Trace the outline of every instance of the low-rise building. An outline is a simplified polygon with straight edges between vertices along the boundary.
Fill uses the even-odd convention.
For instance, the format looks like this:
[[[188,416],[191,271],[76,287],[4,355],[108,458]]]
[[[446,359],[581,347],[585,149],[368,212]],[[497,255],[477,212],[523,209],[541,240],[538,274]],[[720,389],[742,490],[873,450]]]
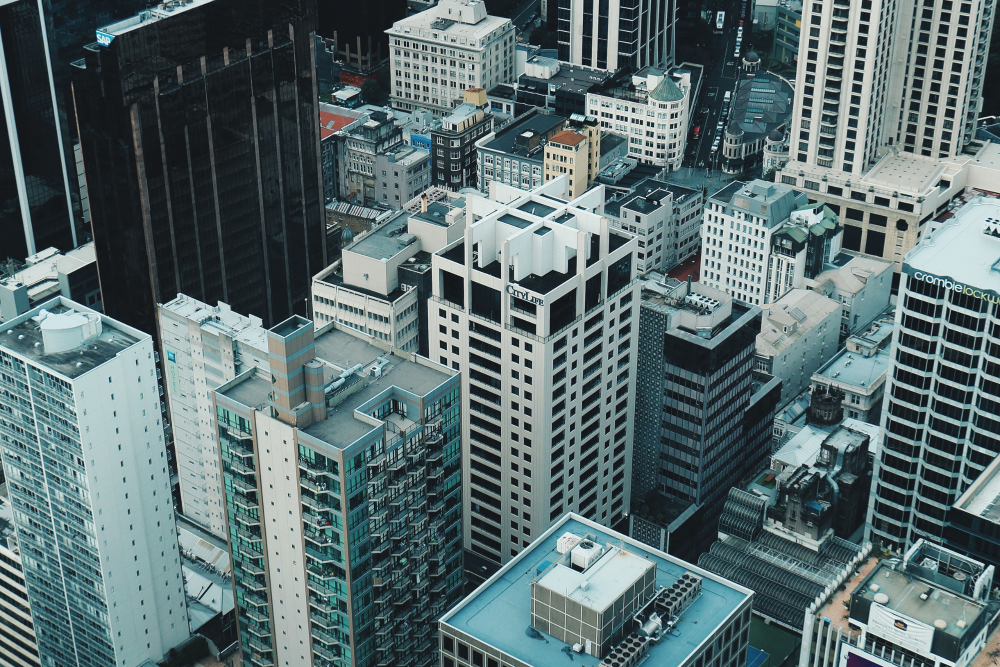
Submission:
[[[548,181],[561,175],[566,175],[568,180],[568,199],[574,199],[585,191],[589,185],[588,170],[588,162],[591,152],[588,138],[583,134],[570,130],[564,130],[551,137],[545,147],[543,160],[544,170],[544,180]]]
[[[779,0],[775,9],[774,40],[773,45],[772,58],[785,65],[795,67],[797,62],[802,19],[802,0]]]
[[[845,417],[879,425],[886,380],[892,357],[886,348],[891,340],[894,325],[892,321],[881,321],[873,324],[871,330],[863,337],[851,337],[846,340],[847,347],[841,350],[812,376],[811,392],[814,396],[823,392],[839,395]],[[879,340],[878,346],[873,348],[867,343],[875,338]]]
[[[806,286],[839,302],[842,308],[841,338],[867,330],[874,320],[889,307],[893,265],[889,262],[843,250],[836,255],[823,272],[804,282]]]
[[[780,378],[783,382],[780,406],[784,406],[810,384],[813,373],[838,351],[840,308],[836,302],[816,292],[803,289],[793,289],[780,299],[764,308],[764,314],[756,344],[757,369]]]
[[[493,117],[488,105],[485,90],[478,88],[465,91],[465,102],[459,106],[450,114],[442,119],[440,127],[431,131],[433,169],[433,185],[454,190],[477,185],[478,172],[476,142],[493,131]]]
[[[624,666],[647,661],[660,667],[691,667],[717,660],[720,667],[740,667],[746,660],[753,591],[574,514],[566,514],[474,592],[439,620],[442,665],[517,665],[525,667]]]
[[[101,290],[98,278],[95,249],[92,241],[66,253],[62,253],[55,248],[48,248],[25,258],[23,267],[9,275],[0,275],[0,322],[11,319],[33,308],[38,304],[60,295],[96,310],[102,310]]]
[[[647,67],[633,74],[621,75],[593,87],[587,95],[588,115],[597,117],[604,129],[629,139],[628,155],[646,163],[675,170],[680,168],[685,153],[691,102],[696,93],[691,67],[687,63],[682,67],[669,70]]]
[[[403,145],[376,156],[375,172],[376,200],[379,204],[393,208],[402,208],[404,204],[431,186],[431,158],[429,149]]]
[[[530,190],[543,184],[544,146],[551,136],[561,131],[567,125],[567,119],[561,116],[552,115],[538,109],[531,109],[503,128],[486,135],[476,143],[478,179],[478,186],[481,191],[489,192],[491,183],[495,181],[523,190]]]
[[[340,198],[365,206],[372,206],[377,203],[376,192],[376,157],[402,143],[402,132],[391,115],[383,111],[372,111],[361,123],[354,123],[344,130],[340,194]]]
[[[355,126],[361,124],[368,114],[364,111],[344,108],[327,103],[320,103],[320,125],[321,163],[323,178],[324,202],[329,203],[342,197],[341,191],[342,183],[346,181],[343,162],[346,136]]]
[[[465,224],[464,198],[449,200],[446,196],[432,202],[428,196],[415,211],[399,211],[389,220],[344,248],[340,260],[332,264],[313,278],[312,292],[314,321],[319,328],[331,322],[360,331],[398,350],[427,354],[427,301],[430,294],[430,254],[461,237]]]
[[[784,133],[791,118],[794,93],[791,83],[777,74],[760,70],[760,57],[751,51],[743,58],[743,68],[732,98],[719,164],[724,172],[733,174],[742,172],[760,163],[770,134],[774,132]]]
[[[821,274],[827,266],[833,267],[840,250],[842,227],[838,224],[836,215],[828,208],[821,205],[810,204],[791,211],[787,220],[772,229],[770,234],[769,253],[766,260],[767,272],[764,300],[768,304],[779,299],[791,289],[807,286],[809,280]],[[739,235],[740,239],[738,248],[740,255],[748,254],[750,241]],[[828,289],[832,294],[835,287],[831,284]],[[795,193],[801,198],[802,193]]]
[[[388,31],[391,52],[391,99],[393,107],[407,111],[424,108],[440,116],[449,115],[462,99],[463,93],[468,88],[491,89],[498,84],[511,83],[515,80],[515,27],[509,18],[488,15],[485,3],[480,0],[441,0],[436,6],[398,21]]]
[[[808,607],[805,617],[798,667],[835,667],[843,665],[929,667],[984,667],[993,664],[1000,642],[1000,634],[996,633],[996,605],[992,599],[994,566],[919,539],[900,558],[884,559],[872,558],[856,567],[861,576],[851,580],[844,591],[835,590]]]
[[[639,250],[637,254],[637,272],[641,274],[653,271],[667,271],[697,253],[700,243],[700,230],[703,207],[703,197],[701,191],[654,179],[643,179],[626,194],[616,196],[605,203],[604,213],[609,216],[611,228],[619,229],[639,239]]]

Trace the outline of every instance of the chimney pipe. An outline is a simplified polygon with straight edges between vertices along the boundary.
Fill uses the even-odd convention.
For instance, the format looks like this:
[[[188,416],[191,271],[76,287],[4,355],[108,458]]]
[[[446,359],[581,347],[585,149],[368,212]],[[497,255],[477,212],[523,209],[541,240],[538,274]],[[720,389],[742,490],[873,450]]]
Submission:
[[[690,273],[687,276],[687,288],[688,294],[691,294],[692,277]]]
[[[427,213],[428,207],[428,197],[426,193],[421,194],[421,213]]]

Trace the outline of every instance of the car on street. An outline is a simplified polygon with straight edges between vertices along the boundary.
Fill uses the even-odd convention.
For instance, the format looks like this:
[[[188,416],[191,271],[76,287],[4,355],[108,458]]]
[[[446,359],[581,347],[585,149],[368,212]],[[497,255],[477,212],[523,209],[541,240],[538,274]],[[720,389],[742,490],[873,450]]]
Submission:
[[[693,131],[693,139],[696,140],[700,138],[700,126],[696,126]]]
[[[702,107],[699,112],[700,114],[704,115],[708,115],[710,111],[708,107]]]

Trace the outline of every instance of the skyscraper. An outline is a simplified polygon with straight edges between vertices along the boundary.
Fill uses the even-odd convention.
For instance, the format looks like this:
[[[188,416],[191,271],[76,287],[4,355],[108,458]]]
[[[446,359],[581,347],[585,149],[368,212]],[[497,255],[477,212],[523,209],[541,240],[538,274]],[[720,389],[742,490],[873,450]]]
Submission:
[[[605,0],[549,0],[558,3],[556,27],[557,31],[559,60],[581,65],[614,71],[627,66],[636,71],[648,66],[667,67],[674,63],[674,31],[676,15],[676,4],[674,0],[624,0],[612,2]]]
[[[0,240],[0,262],[10,257],[19,260],[52,246],[68,252],[77,245],[68,177],[59,123],[49,46],[42,3],[34,0],[16,0],[0,3],[0,123],[5,128],[0,134]]]
[[[639,320],[636,415],[633,469],[633,495],[645,499],[645,506],[673,521],[681,518],[683,527],[669,542],[668,552],[682,558],[696,559],[717,536],[718,519],[730,488],[763,467],[771,448],[771,428],[758,429],[760,421],[771,425],[780,394],[780,381],[770,377],[759,382],[754,374],[755,341],[761,325],[761,308],[737,301],[720,290],[696,282],[671,288],[649,281],[643,283]]]
[[[463,431],[469,447],[463,449],[463,472],[469,483],[464,496],[464,546],[469,551],[497,563],[509,561],[569,510],[612,526],[629,510],[636,355],[633,344],[638,323],[637,285],[634,280],[638,241],[613,229],[599,211],[604,203],[604,187],[596,188],[567,204],[568,177],[562,175],[527,193],[496,181],[497,202],[468,194],[466,235],[432,255],[433,281],[429,316],[430,354],[442,364],[462,371]]]
[[[266,331],[271,371],[250,369],[213,391],[225,485],[227,524],[244,661],[255,667],[290,664],[323,667],[427,667],[438,662],[434,621],[461,596],[461,409],[459,375],[412,353],[396,352],[359,333],[327,325],[316,334],[310,321],[295,316]]]
[[[153,348],[150,336],[60,297],[5,323],[0,346],[0,444],[36,639],[43,664],[65,666],[137,665],[148,659],[157,660],[190,635],[170,490]]]
[[[283,320],[293,312],[307,313],[310,277],[325,265],[318,112],[313,53],[315,6],[311,0],[264,1],[208,0],[201,2],[169,2],[101,29],[74,75],[74,90],[105,312],[151,332],[155,324],[155,306],[182,292],[205,302],[226,301],[237,311],[257,313],[266,324]]]
[[[1000,246],[1000,199],[982,197],[969,202],[936,229],[931,231],[904,261],[892,350],[895,363],[887,380],[881,426],[883,438],[875,464],[869,518],[871,535],[886,544],[908,547],[921,538],[941,543],[948,509],[1000,452],[1000,346],[1000,276],[997,270]]]
[[[325,37],[336,37],[337,53],[350,68],[367,72],[380,65],[383,59],[390,58],[389,39],[385,33],[394,23],[407,15],[407,0],[368,0],[364,2],[346,3],[339,0],[317,0],[318,10],[318,33]]]

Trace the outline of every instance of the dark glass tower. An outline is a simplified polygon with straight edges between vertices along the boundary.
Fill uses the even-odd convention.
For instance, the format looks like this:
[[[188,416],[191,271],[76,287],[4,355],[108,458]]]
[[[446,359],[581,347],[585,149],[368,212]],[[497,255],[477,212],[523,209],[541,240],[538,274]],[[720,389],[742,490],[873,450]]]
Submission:
[[[268,325],[307,311],[311,276],[325,266],[318,109],[314,62],[315,4],[309,0],[174,0],[102,29],[74,72],[73,85],[105,312],[144,331],[155,331],[155,303],[168,301],[180,291],[210,304],[223,299],[237,311],[258,314]]]
[[[318,32],[325,37],[336,37],[338,54],[350,67],[368,71],[389,56],[389,40],[385,31],[407,15],[407,0],[367,0],[363,2],[345,2],[341,0],[318,0],[319,25]]]
[[[44,18],[38,0],[18,0],[0,4],[0,142],[0,262],[10,257],[18,260],[52,245],[64,251],[72,249],[76,243],[66,167],[63,155]]]

